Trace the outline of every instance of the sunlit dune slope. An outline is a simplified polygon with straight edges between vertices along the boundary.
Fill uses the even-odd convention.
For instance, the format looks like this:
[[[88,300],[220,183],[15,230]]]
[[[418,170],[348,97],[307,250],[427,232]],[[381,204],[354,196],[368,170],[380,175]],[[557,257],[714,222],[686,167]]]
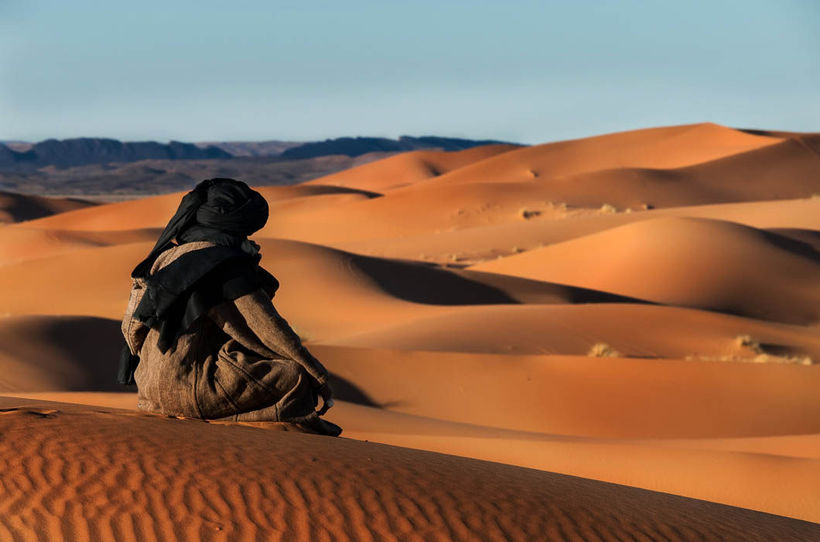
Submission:
[[[552,246],[477,265],[475,269],[601,290],[663,303],[707,309],[784,322],[807,324],[820,320],[820,257],[810,247],[781,236],[726,222],[687,218],[666,218],[634,223]]]
[[[471,183],[475,182],[524,181],[547,177],[552,178],[605,169],[632,167],[643,168],[676,168],[716,159],[733,154],[776,144],[782,140],[776,137],[754,135],[711,123],[636,130],[527,147],[469,166],[461,168],[448,175],[433,179],[427,183]],[[426,183],[416,183],[414,187],[422,188]]]
[[[308,345],[333,372],[340,398],[410,414],[466,423],[542,433],[627,438],[687,438],[759,436],[820,432],[820,403],[815,392],[820,374],[811,367],[787,363],[757,363],[702,359],[640,359],[500,353],[423,351],[424,343],[416,350],[396,350],[373,346],[356,348],[312,343]],[[0,319],[0,338],[5,343],[0,353],[0,391],[79,391],[112,390],[119,346],[117,321],[91,318],[34,316]],[[748,359],[748,354],[731,339],[701,331],[705,338],[695,337],[677,339],[693,347],[717,345],[730,355]],[[648,350],[654,343],[633,333],[636,349]],[[476,338],[493,333],[486,319],[474,331]],[[795,330],[786,330],[780,336],[815,343]]]
[[[684,358],[720,361],[761,361],[791,363],[820,363],[820,330],[779,324],[703,311],[664,306],[602,303],[577,305],[507,305],[458,307],[409,321],[405,320],[367,332],[332,339],[332,344],[353,346],[412,350],[514,354],[554,354],[585,355],[601,342],[624,356],[650,358]],[[745,335],[756,344],[743,344]],[[769,358],[759,357],[768,350]]]
[[[427,151],[418,151],[408,152],[326,176],[318,180],[308,182],[306,185],[319,184],[351,187],[369,191],[382,192],[411,184],[418,181],[438,176],[472,163],[520,148],[516,145],[499,144],[482,146],[455,152]]]
[[[763,436],[820,432],[820,400],[815,392],[820,382],[820,372],[811,367],[786,364],[764,364],[563,356],[538,356],[406,351],[315,345],[311,347],[335,374],[354,384],[377,404],[399,412],[458,422],[543,433],[621,438],[689,438]]]
[[[569,176],[549,177],[507,184],[527,186],[531,192],[551,201],[564,203],[569,206],[595,208],[610,204],[620,210],[629,209],[658,208],[760,200],[772,198],[783,199],[809,197],[820,190],[820,156],[795,140],[788,139],[783,142],[706,162],[677,168],[660,169],[625,167],[592,171]]]
[[[479,262],[573,239],[619,226],[650,219],[672,216],[708,218],[734,222],[760,229],[815,231],[820,210],[820,198],[751,202],[674,208],[628,213],[582,212],[551,220],[548,215],[527,220],[516,215],[517,220],[463,229],[445,230],[397,237],[341,240],[328,243],[335,247],[359,253],[396,258],[406,258],[461,265]],[[802,237],[814,238],[814,234],[803,232]]]
[[[4,399],[0,411],[4,438],[0,455],[8,496],[0,504],[0,533],[7,536],[55,538],[68,535],[85,539],[162,540],[173,538],[218,540],[331,538],[341,540],[383,537],[462,540],[533,539],[545,536],[571,538],[597,536],[624,538],[639,532],[654,538],[684,539],[693,536],[731,540],[763,540],[785,536],[795,540],[810,540],[818,531],[814,524],[663,494],[526,469],[368,443],[272,430],[171,419],[47,402]]]
[[[76,250],[138,242],[155,242],[161,230],[157,228],[105,231],[81,231],[44,229],[37,227],[29,227],[26,223],[7,227],[0,228],[0,267],[25,261],[72,252]]]
[[[345,428],[345,434],[352,438],[440,452],[528,467],[634,486],[809,520],[818,519],[816,486],[820,473],[820,434],[726,439],[687,439],[611,440],[512,431],[404,414],[340,400],[328,416]],[[14,394],[19,397],[41,401],[57,401],[111,408],[135,409],[136,396],[131,393],[49,392]],[[271,424],[242,424],[270,428]],[[788,495],[780,490],[784,484],[789,486]]]

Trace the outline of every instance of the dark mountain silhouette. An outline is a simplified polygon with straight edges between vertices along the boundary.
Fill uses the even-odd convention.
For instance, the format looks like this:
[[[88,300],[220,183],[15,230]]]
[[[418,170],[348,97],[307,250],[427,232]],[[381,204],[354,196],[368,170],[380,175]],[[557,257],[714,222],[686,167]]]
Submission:
[[[173,141],[167,144],[155,142],[122,142],[114,139],[94,138],[75,138],[63,140],[50,139],[34,144],[27,152],[17,152],[4,145],[0,145],[0,166],[9,167],[32,167],[55,166],[60,168],[84,165],[123,162],[131,162],[150,159],[183,160],[210,159],[231,159],[232,155],[221,149],[214,147],[201,148],[193,144]]]
[[[418,137],[402,136],[397,140],[386,138],[360,137],[346,137],[306,143],[283,151],[281,157],[289,159],[302,159],[332,155],[344,155],[353,157],[375,152],[401,152],[426,149],[438,149],[448,151],[461,150],[482,145],[501,143],[500,141],[485,140],[481,141],[475,140],[429,136]]]
[[[392,153],[426,149],[436,149],[448,151],[461,150],[481,145],[499,143],[499,141],[462,139],[431,136],[418,137],[402,136],[397,139],[366,137],[345,137],[316,142],[301,143],[280,141],[186,143],[175,141],[166,144],[151,141],[141,142],[123,142],[114,139],[94,138],[50,139],[33,144],[14,143],[0,144],[0,169],[7,171],[27,171],[48,166],[53,166],[61,169],[79,166],[128,163],[146,160],[225,160],[239,157],[246,158],[276,158],[282,160],[301,160],[327,156],[339,156],[356,157],[373,153]]]
[[[220,141],[198,142],[194,144],[201,148],[214,147],[224,150],[235,157],[266,157],[277,156],[287,149],[299,146],[305,144],[302,142],[298,142],[274,140],[266,141]]]

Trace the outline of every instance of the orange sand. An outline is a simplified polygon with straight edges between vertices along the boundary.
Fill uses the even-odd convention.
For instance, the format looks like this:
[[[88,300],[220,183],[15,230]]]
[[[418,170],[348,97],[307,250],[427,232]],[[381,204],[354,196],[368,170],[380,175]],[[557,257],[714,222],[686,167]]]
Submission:
[[[401,154],[297,186],[260,188],[271,205],[271,220],[259,235],[264,265],[282,281],[274,303],[333,374],[339,402],[328,418],[344,426],[346,439],[329,439],[286,431],[176,420],[113,410],[134,408],[134,396],[113,384],[129,271],[147,252],[179,201],[180,194],[88,207],[56,200],[31,200],[52,215],[29,221],[9,195],[0,200],[0,212],[14,223],[0,229],[0,394],[28,397],[1,401],[0,438],[4,498],[0,498],[0,538],[35,539],[35,531],[77,539],[291,539],[295,536],[416,539],[591,538],[818,539],[820,527],[757,512],[820,522],[820,205],[820,167],[814,135],[768,132],[757,135],[709,124],[627,132],[525,148],[497,145],[448,154],[428,151]],[[485,461],[467,460],[405,449],[431,450]],[[681,496],[677,497],[609,485],[604,481]],[[45,404],[49,399],[86,406]]]

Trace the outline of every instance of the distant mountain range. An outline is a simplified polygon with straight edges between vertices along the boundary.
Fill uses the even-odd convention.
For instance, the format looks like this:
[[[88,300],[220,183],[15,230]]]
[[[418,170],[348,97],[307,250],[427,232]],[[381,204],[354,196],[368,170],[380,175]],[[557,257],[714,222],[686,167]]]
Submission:
[[[199,159],[227,159],[232,158],[231,154],[217,147],[201,148],[193,144],[173,141],[167,144],[152,142],[122,142],[113,139],[95,138],[76,138],[62,140],[50,139],[34,144],[27,150],[21,151],[14,150],[6,145],[0,144],[0,168],[41,167],[46,166],[67,167],[94,164],[124,162],[131,162],[154,159],[186,160]],[[20,148],[19,142],[16,147]]]
[[[240,157],[276,157],[282,160],[301,160],[319,157],[340,155],[350,157],[355,157],[371,153],[390,153],[424,149],[461,150],[476,146],[501,142],[438,137],[433,136],[417,137],[403,136],[397,139],[366,137],[346,137],[314,142],[287,142],[283,141],[186,143],[174,141],[168,143],[148,142],[123,142],[114,139],[98,138],[49,139],[38,143],[30,144],[19,142],[0,143],[0,170],[23,171],[49,166],[60,168],[98,164],[138,162],[144,160],[224,160]]]

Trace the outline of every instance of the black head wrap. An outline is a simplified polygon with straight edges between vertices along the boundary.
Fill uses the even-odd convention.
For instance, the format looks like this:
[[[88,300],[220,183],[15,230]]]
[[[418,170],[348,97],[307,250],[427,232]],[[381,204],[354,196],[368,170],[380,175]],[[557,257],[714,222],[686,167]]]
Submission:
[[[151,252],[132,272],[132,278],[145,277],[159,254],[172,246],[172,241],[176,238],[179,242],[208,241],[225,246],[238,246],[250,235],[262,228],[267,221],[269,212],[268,204],[262,195],[252,189],[244,182],[227,178],[215,178],[202,181],[190,192],[184,196],[175,214],[168,223]]]
[[[180,335],[188,331],[193,323],[211,308],[227,300],[232,300],[262,288],[272,297],[278,286],[276,279],[259,266],[260,256],[254,251],[249,252],[242,247],[248,236],[262,228],[268,219],[268,205],[263,197],[243,182],[231,179],[216,178],[203,181],[183,197],[179,207],[147,257],[134,268],[132,277],[145,279],[146,291],[132,316],[159,331],[158,347],[163,353],[173,346]],[[162,252],[174,246],[173,239],[181,243],[207,241],[218,245],[188,252],[154,274],[150,274],[153,264]],[[139,360],[125,348],[120,363],[120,382],[133,382],[133,372]]]

